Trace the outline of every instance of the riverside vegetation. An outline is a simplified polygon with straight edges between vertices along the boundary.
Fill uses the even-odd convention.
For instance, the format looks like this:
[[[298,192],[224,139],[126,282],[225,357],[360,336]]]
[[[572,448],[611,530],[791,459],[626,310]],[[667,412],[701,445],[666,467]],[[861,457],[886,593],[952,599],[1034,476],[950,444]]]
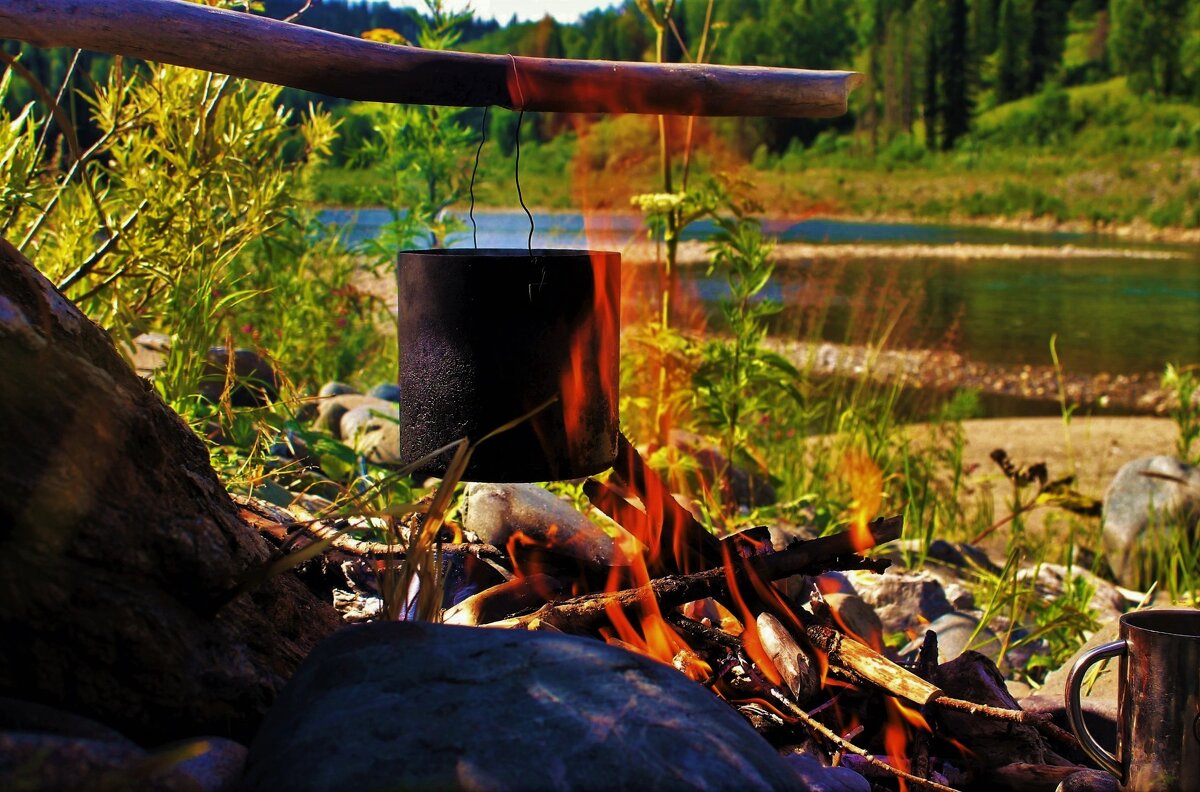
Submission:
[[[9,68],[0,81],[0,98],[12,99],[15,81],[33,85],[37,100],[0,112],[0,231],[119,343],[148,330],[171,335],[171,353],[153,382],[166,401],[210,441],[213,462],[232,491],[285,499],[309,489],[331,496],[333,514],[371,514],[388,536],[401,533],[395,517],[432,498],[433,522],[455,519],[458,489],[443,486],[434,493],[391,469],[370,465],[353,447],[311,428],[302,416],[306,398],[328,379],[366,385],[395,377],[396,353],[387,305],[359,288],[361,270],[390,268],[394,247],[436,228],[440,208],[462,201],[475,143],[456,115],[432,109],[376,108],[374,145],[389,180],[371,197],[396,211],[388,239],[354,252],[315,220],[322,169],[339,144],[339,119],[317,106],[298,112],[280,109],[280,89],[172,67],[117,61],[85,79],[71,67],[60,88],[41,84],[29,70]],[[719,220],[709,264],[730,286],[723,313],[730,334],[718,336],[686,324],[684,307],[672,303],[670,258],[664,260],[662,299],[628,326],[623,342],[621,413],[626,434],[653,449],[649,459],[694,499],[712,531],[723,534],[756,523],[793,524],[824,533],[877,513],[904,513],[909,560],[920,564],[934,539],[970,540],[992,530],[998,518],[964,487],[962,418],[970,396],[936,407],[905,401],[898,387],[864,379],[818,378],[764,348],[764,322],[778,307],[762,296],[773,270],[754,206],[736,180],[716,178],[713,157],[664,144],[643,160],[657,173],[654,191],[638,201],[668,249],[687,223],[705,215]],[[1011,641],[1045,639],[1042,659],[1025,670],[1032,681],[1061,663],[1096,625],[1087,607],[1092,591],[1082,576],[1049,601],[1016,571],[1023,565],[1098,558],[1099,520],[1082,514],[1068,480],[1006,467],[996,477],[1013,489],[1015,519],[998,529],[1007,561],[999,573],[980,573],[973,582],[987,621],[1006,624]],[[215,345],[252,347],[271,360],[283,377],[278,401],[253,408],[232,405],[233,371],[223,371],[224,394],[214,402],[198,397],[208,351]],[[732,463],[771,480],[777,496],[772,503],[741,505],[721,488],[701,486],[701,464],[671,439],[672,428],[705,437]],[[1195,546],[1165,549],[1160,583],[1179,599],[1192,599],[1200,586]],[[1168,369],[1168,380],[1180,396],[1181,453],[1193,457],[1200,419],[1190,407],[1197,381],[1187,366]],[[423,46],[449,46],[465,21],[432,1],[417,33]],[[657,57],[666,57],[671,4],[640,4],[657,38]],[[89,135],[80,137],[55,98],[77,90],[87,106]],[[271,449],[280,440],[304,442],[316,464],[308,467],[282,461]],[[907,318],[897,311],[874,319],[871,348],[882,348]],[[1061,507],[1045,532],[1028,530],[1023,519],[1031,510]],[[817,307],[791,332],[814,338],[822,317]],[[562,135],[542,149],[568,158],[571,149]],[[933,432],[909,431],[917,420],[933,422]],[[574,484],[555,484],[553,489],[580,497]]]

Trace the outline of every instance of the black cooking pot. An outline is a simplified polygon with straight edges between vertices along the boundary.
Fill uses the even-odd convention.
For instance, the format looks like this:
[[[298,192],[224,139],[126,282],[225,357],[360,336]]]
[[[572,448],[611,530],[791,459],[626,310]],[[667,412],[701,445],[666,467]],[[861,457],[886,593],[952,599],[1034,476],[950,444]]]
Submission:
[[[453,249],[403,252],[398,261],[401,458],[405,465],[464,437],[473,442],[552,399],[557,400],[525,422],[485,441],[476,448],[463,479],[471,481],[544,481],[582,477],[610,468],[616,456],[620,273],[620,254],[581,250]],[[452,455],[447,451],[416,471],[422,475],[442,475]]]

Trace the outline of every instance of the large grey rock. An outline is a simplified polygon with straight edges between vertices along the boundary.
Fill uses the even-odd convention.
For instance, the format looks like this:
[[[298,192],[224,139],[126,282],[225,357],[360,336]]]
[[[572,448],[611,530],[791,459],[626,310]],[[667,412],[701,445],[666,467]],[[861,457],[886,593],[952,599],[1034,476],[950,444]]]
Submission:
[[[860,597],[875,610],[882,622],[886,633],[905,632],[919,629],[925,624],[952,610],[941,584],[937,578],[925,571],[906,571],[894,572],[890,570],[882,574],[865,571],[853,571],[848,574],[848,578]]]
[[[347,627],[320,645],[304,663],[265,721],[250,751],[242,787],[247,790],[404,789],[570,790],[607,789],[795,789],[801,782],[784,760],[727,705],[668,666],[596,641],[567,635],[411,623],[384,622]]]
[[[1168,456],[1157,456],[1134,460],[1120,468],[1106,492],[1104,502],[1102,543],[1106,557],[1119,583],[1132,588],[1144,589],[1153,581],[1155,570],[1151,568],[1154,555],[1166,547],[1172,530],[1185,527],[1194,537],[1200,516],[1200,470]]]
[[[293,573],[283,573],[230,600],[229,596],[249,572],[270,562],[274,549],[245,521],[211,466],[209,449],[131,368],[102,329],[91,323],[9,244],[0,240],[0,549],[0,693],[92,717],[141,742],[183,739],[202,733],[247,738],[309,649],[341,623],[334,609],[311,594]]]
[[[541,487],[533,484],[510,484],[472,483],[466,489],[463,513],[463,526],[466,531],[475,533],[481,541],[503,548],[515,534],[520,534],[537,546],[598,566],[620,566],[629,563],[617,541],[570,504]],[[621,529],[621,542],[637,541]]]
[[[992,658],[1000,651],[1001,645],[999,639],[993,631],[986,627],[977,630],[980,620],[973,615],[957,612],[950,612],[938,617],[925,627],[916,638],[899,651],[901,659],[915,659],[923,642],[925,632],[930,630],[937,634],[939,663],[950,662],[970,649]]]

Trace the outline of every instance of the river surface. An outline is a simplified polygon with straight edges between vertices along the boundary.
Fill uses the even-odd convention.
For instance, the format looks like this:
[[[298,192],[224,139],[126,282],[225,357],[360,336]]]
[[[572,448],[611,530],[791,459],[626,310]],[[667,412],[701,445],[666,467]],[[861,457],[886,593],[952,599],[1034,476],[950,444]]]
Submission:
[[[773,325],[774,333],[862,344],[890,331],[890,345],[949,348],[977,361],[1003,365],[1050,364],[1050,338],[1056,337],[1058,354],[1068,371],[1126,373],[1161,371],[1165,362],[1200,363],[1200,248],[1132,243],[1110,237],[1056,232],[1024,232],[972,227],[811,219],[800,221],[770,220],[764,228],[782,242],[856,244],[856,256],[841,258],[797,258],[781,261],[765,294],[786,306]],[[575,212],[534,213],[533,247],[619,249],[647,239],[638,214],[605,212],[587,218]],[[1047,256],[953,258],[915,255],[911,257],[872,256],[870,246],[955,244],[1046,247]],[[476,211],[478,247],[527,247],[530,221],[520,209]],[[389,216],[383,209],[325,210],[322,219],[340,229],[351,243],[376,235]],[[682,269],[683,289],[694,296],[719,330],[718,300],[728,292],[719,272],[709,276],[701,266]],[[1129,250],[1129,257],[1088,256],[1088,249]],[[471,230],[451,238],[448,247],[472,247]],[[703,239],[712,228],[699,223],[689,228],[684,238]],[[1146,250],[1166,250],[1180,257],[1157,259],[1137,257]],[[1051,254],[1065,244],[1077,249],[1070,258]]]

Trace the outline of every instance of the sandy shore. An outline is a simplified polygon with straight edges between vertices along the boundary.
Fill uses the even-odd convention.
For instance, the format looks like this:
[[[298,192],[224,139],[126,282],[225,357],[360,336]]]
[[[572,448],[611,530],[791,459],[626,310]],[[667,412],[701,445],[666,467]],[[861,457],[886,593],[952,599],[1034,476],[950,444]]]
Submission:
[[[963,459],[965,472],[963,506],[969,510],[990,501],[995,521],[1008,517],[1013,488],[990,456],[994,449],[1004,449],[1015,464],[1022,468],[1043,461],[1052,480],[1071,474],[1076,476],[1075,490],[1087,496],[1101,500],[1110,481],[1121,466],[1135,459],[1156,455],[1174,455],[1178,429],[1172,420],[1153,417],[1090,417],[1074,419],[1067,427],[1060,418],[1025,418],[970,420],[962,423],[965,439]],[[1039,508],[1027,514],[1026,521],[1030,529],[1060,536],[1063,531],[1065,513],[1051,508]],[[1005,531],[998,531],[981,544],[996,558],[1003,558]],[[909,428],[918,439],[926,429],[923,425]],[[1098,535],[1085,540],[1094,550],[1098,545]]]
[[[1183,250],[1153,250],[1075,246],[1070,244],[1058,246],[1000,244],[892,244],[888,243],[868,244],[862,243],[842,244],[781,243],[776,246],[773,256],[776,261],[859,259],[907,259],[994,260],[1055,259],[1185,260],[1196,257],[1194,252]],[[697,241],[685,241],[680,244],[677,259],[681,266],[708,265],[707,244]],[[638,241],[621,250],[624,263],[645,264],[655,261],[659,254],[654,245]]]
[[[1168,418],[1146,417],[1093,417],[1075,418],[1066,427],[1060,417],[969,420],[962,423],[965,436],[964,463],[976,467],[968,482],[980,486],[988,480],[1002,482],[999,469],[989,456],[994,449],[1003,448],[1019,466],[1044,461],[1052,478],[1075,473],[1080,492],[1099,497],[1120,466],[1137,458],[1160,454],[1174,454],[1177,431],[1175,423]]]

